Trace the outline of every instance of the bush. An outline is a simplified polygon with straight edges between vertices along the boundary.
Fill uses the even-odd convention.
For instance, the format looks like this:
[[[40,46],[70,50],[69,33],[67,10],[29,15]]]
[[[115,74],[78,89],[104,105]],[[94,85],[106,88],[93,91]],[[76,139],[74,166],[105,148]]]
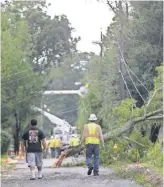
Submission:
[[[155,165],[154,166],[162,168],[163,166],[163,152],[161,144],[157,142],[155,145],[150,147],[146,153],[145,158],[144,156],[143,161],[145,161],[151,164],[151,165]]]
[[[129,149],[128,146],[128,141],[124,140],[122,140],[122,139],[118,141],[114,143],[113,141],[110,141],[105,144],[105,149],[101,151],[101,163],[105,165],[108,165],[113,164],[121,160],[128,162],[129,162],[128,155],[127,157],[128,149]],[[119,146],[118,147],[117,152],[113,149],[115,143]]]
[[[133,131],[128,139],[122,138],[117,138],[117,141],[110,141],[105,144],[105,149],[101,151],[101,163],[105,165],[108,165],[117,163],[119,161],[127,162],[129,163],[136,162],[146,156],[147,151],[153,146],[153,145],[148,138],[149,137],[142,137],[142,136],[139,132]],[[118,145],[118,148],[116,153],[113,148],[115,143]]]
[[[9,134],[4,131],[1,131],[1,153],[2,155],[7,152],[10,144],[11,139],[9,135],[7,135]]]

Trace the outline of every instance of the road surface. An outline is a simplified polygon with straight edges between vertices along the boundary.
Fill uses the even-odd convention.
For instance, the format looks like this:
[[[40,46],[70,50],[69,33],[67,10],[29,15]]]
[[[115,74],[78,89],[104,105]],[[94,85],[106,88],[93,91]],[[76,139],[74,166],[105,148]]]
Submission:
[[[130,180],[124,180],[119,178],[115,175],[111,169],[105,168],[100,168],[100,176],[97,177],[93,176],[87,176],[86,172],[88,168],[84,167],[70,167],[52,168],[48,167],[54,160],[47,160],[43,171],[44,177],[44,178],[40,180],[36,179],[35,181],[31,181],[29,180],[30,176],[29,168],[23,164],[22,165],[18,165],[16,169],[10,172],[6,177],[1,180],[1,186],[4,187],[55,187],[53,186],[62,187],[143,187]],[[36,169],[36,173],[37,175],[37,171]]]

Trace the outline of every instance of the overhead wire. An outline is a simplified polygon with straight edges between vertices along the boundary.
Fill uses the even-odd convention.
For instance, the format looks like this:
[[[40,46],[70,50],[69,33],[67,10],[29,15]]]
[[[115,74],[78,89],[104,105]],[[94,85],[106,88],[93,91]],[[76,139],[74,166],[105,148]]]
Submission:
[[[162,29],[160,36],[159,43],[159,47],[162,39],[163,34],[163,30]],[[156,60],[154,61],[157,61],[158,55],[159,50],[156,55]]]
[[[23,98],[23,99],[18,101],[18,102],[12,104],[9,106],[14,106],[12,105],[16,106],[16,105],[25,101],[29,99],[34,96],[35,97],[39,94],[40,94],[42,90],[39,90],[36,94],[36,92],[30,94],[35,94],[33,96],[29,96],[25,98]],[[71,112],[78,110],[77,108],[79,106],[76,106],[76,108],[74,108],[70,110],[66,110],[58,113],[57,115],[63,114]],[[3,107],[2,108],[2,109],[7,107],[5,106]],[[55,101],[56,101],[56,100],[55,99]],[[52,102],[51,101],[51,103],[52,103]],[[12,114],[12,113],[11,112],[11,114]]]
[[[135,87],[136,90],[139,95],[144,102],[145,103],[146,103],[145,99],[144,99],[136,86],[133,80],[127,67],[126,68],[126,64],[125,66],[127,71],[132,82],[134,87]],[[122,58],[123,63],[125,64],[125,63],[124,57],[120,48],[120,46],[117,40],[117,44]]]
[[[32,97],[30,96],[26,97],[21,99],[23,100],[20,100],[17,102],[10,105],[11,106],[12,105],[16,106],[17,104],[21,103],[26,100]],[[36,95],[40,94],[40,91],[43,91],[41,90],[39,91],[38,92],[37,94],[33,93],[30,94],[35,94]],[[2,109],[7,107],[5,106],[6,107],[2,107]]]
[[[55,102],[58,100],[57,98],[54,102],[53,100],[52,102],[51,99],[45,101],[49,101],[51,102],[45,103],[46,104],[50,104]],[[38,90],[40,91],[35,90],[31,93],[29,94],[34,94],[36,93],[33,93],[37,91],[39,95],[39,92],[41,95],[41,91],[44,91],[42,90]],[[25,99],[24,98],[20,98],[19,97],[20,101],[24,101]],[[7,97],[7,99],[9,99],[14,97],[16,97],[12,95],[11,97]],[[17,102],[15,103],[21,103],[19,101]],[[33,86],[32,84],[30,87],[27,88],[29,88]],[[28,100],[29,95],[27,98]],[[20,99],[24,99],[22,100]],[[3,106],[3,108],[4,108],[4,107]]]
[[[16,95],[12,95],[8,97],[4,97],[7,99],[11,99],[10,98],[16,97]],[[31,86],[24,88],[27,89],[31,88],[31,87],[35,85],[29,85]],[[30,90],[26,90],[28,91]],[[2,94],[1,93],[1,95],[2,95]]]
[[[59,115],[69,113],[75,111],[79,110],[78,109],[77,107],[78,107],[77,105],[75,109],[75,107],[69,110],[68,109],[61,112],[57,112],[56,115]],[[23,102],[30,98],[31,97],[26,97],[26,98],[17,102],[10,105],[11,106],[12,105],[14,105],[17,106],[15,105]],[[14,113],[12,112],[10,113],[6,114],[8,115],[12,115]],[[38,95],[37,93],[35,96]],[[6,107],[1,107],[4,108]]]
[[[57,115],[69,113],[75,111],[79,110],[76,108],[78,107],[74,108],[73,108],[69,110],[66,110],[62,112],[56,113]]]
[[[29,76],[26,76],[13,80],[2,83],[0,84],[2,85],[9,84],[7,83],[15,82],[19,80],[21,80],[28,77],[31,77],[31,75],[27,75]]]
[[[149,93],[149,90],[147,88],[140,80],[137,76],[131,69],[127,64],[128,63],[125,63],[125,67],[126,65],[127,67],[136,78],[140,84],[144,87],[147,92]]]
[[[17,75],[24,72],[28,71],[33,70],[31,67],[30,69],[22,70],[24,71],[19,71],[19,72],[8,75],[1,77],[1,79],[15,75]]]
[[[127,67],[136,78],[140,84],[144,87],[147,92],[149,93],[149,90],[147,88],[141,81],[138,77],[127,64],[125,61],[125,59],[123,58],[125,66],[127,66]],[[123,34],[124,34],[122,30],[120,29]],[[123,56],[122,53],[121,56]],[[118,44],[118,41],[117,42]],[[121,53],[121,52],[120,51],[120,53]]]
[[[145,43],[155,47],[156,48],[163,49],[163,47],[161,47],[158,45],[152,44],[148,42],[144,41],[144,42],[135,38],[135,41],[137,41],[141,43],[145,44]],[[126,36],[124,32],[123,32],[121,28],[119,30],[122,32],[123,36],[127,38],[128,39],[129,39],[128,36]]]
[[[148,42],[143,41],[145,42],[135,39],[135,41],[139,41],[141,43],[145,44],[146,43],[152,46],[155,46],[155,48],[164,49],[160,47],[161,39],[162,41],[163,32],[162,31],[163,31],[162,29],[160,36],[159,40],[159,44],[158,45],[154,45]],[[127,38],[128,40],[128,38],[124,33],[122,29],[119,30],[122,32],[123,36]],[[160,51],[157,51],[155,61],[156,63],[158,56],[158,52]],[[150,80],[153,84],[155,82],[153,82]],[[134,73],[134,72],[133,71],[133,73]]]
[[[131,93],[125,80],[123,74],[121,70],[119,68],[119,71],[121,75],[123,80],[128,92],[131,99],[133,99]]]

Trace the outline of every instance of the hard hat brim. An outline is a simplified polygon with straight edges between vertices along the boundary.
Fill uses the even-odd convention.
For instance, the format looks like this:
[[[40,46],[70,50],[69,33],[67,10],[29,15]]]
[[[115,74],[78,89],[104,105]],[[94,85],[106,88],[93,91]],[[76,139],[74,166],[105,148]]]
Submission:
[[[96,121],[97,119],[96,117],[95,119],[89,118],[90,121]]]

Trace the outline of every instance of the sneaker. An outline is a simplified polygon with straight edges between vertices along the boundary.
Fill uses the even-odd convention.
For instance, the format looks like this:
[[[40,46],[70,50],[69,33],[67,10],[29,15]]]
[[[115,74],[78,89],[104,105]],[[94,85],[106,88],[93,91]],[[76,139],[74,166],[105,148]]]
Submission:
[[[39,176],[38,179],[42,179],[44,177],[43,174],[40,178]]]
[[[30,180],[35,180],[35,178],[33,177],[31,177]]]
[[[87,175],[91,175],[93,168],[94,167],[90,167],[88,170]]]

